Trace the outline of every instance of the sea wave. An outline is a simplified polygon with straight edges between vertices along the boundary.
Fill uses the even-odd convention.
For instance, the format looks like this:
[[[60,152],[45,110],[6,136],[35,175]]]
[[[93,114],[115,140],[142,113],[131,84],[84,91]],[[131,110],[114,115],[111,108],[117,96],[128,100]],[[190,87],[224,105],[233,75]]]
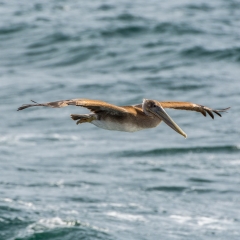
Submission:
[[[130,151],[116,152],[116,155],[118,155],[121,157],[143,157],[150,156],[169,155],[181,154],[192,153],[220,153],[224,152],[229,153],[233,153],[240,152],[240,147],[237,145],[227,145],[225,146],[212,146],[208,147],[206,146],[192,147],[184,148],[186,147],[180,148],[165,148],[148,150]]]
[[[222,230],[229,228],[234,222],[234,220],[225,218],[226,219],[221,219],[210,217],[204,216],[200,216],[174,215],[170,215],[169,217],[175,222],[179,224],[190,225],[193,227],[198,228],[202,228]]]
[[[8,37],[7,35],[8,35],[12,34],[17,33],[24,30],[29,27],[29,25],[24,23],[9,23],[9,25],[7,26],[0,26],[0,36],[3,37],[4,37],[4,39]]]
[[[212,193],[216,194],[216,193],[225,195],[227,193],[235,194],[239,194],[240,191],[230,190],[232,189],[219,190],[217,189],[200,186],[199,187],[193,186],[186,187],[184,186],[176,186],[172,185],[174,186],[159,186],[149,187],[144,190],[147,191],[151,191],[149,192],[156,191],[162,192],[181,193],[186,193],[190,194],[194,193],[199,194],[208,194]]]
[[[144,26],[136,25],[132,25],[130,26],[118,27],[116,28],[103,30],[101,31],[101,35],[105,37],[128,37],[142,33],[148,31],[148,28]]]
[[[238,47],[227,48],[221,49],[207,49],[202,46],[196,46],[181,50],[180,55],[184,57],[191,58],[207,58],[213,60],[230,60],[236,62],[240,62],[240,48]]]
[[[50,239],[54,238],[69,239],[74,239],[84,237],[82,238],[87,238],[87,236],[95,236],[95,239],[111,239],[111,236],[109,234],[109,230],[104,228],[98,227],[85,222],[82,222],[78,220],[64,220],[58,216],[53,218],[43,218],[34,223],[27,226],[26,229],[20,231],[15,238],[20,240],[32,238],[41,239]]]
[[[188,23],[184,23],[178,22],[180,23],[167,22],[163,22],[158,24],[154,27],[154,31],[157,33],[167,33],[180,35],[187,34],[202,34],[205,32],[201,30],[193,27],[193,26]]]
[[[143,216],[139,215],[136,215],[123,213],[112,211],[111,212],[107,212],[106,215],[111,217],[114,218],[121,220],[134,221],[146,221],[146,220]]]
[[[42,141],[51,141],[49,142],[56,141],[77,141],[81,138],[79,136],[73,135],[66,135],[55,133],[51,134],[23,134],[15,135],[9,134],[0,136],[0,144],[3,145],[26,145],[35,145],[37,142]]]

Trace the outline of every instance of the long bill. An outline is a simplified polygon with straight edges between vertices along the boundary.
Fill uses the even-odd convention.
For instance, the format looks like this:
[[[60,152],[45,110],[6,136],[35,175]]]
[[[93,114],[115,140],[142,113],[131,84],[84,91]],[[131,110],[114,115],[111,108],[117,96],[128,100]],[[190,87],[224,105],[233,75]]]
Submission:
[[[170,127],[178,133],[185,137],[186,138],[187,138],[187,134],[180,128],[166,112],[161,106],[157,106],[157,109],[154,111],[150,110],[152,113],[161,119]]]

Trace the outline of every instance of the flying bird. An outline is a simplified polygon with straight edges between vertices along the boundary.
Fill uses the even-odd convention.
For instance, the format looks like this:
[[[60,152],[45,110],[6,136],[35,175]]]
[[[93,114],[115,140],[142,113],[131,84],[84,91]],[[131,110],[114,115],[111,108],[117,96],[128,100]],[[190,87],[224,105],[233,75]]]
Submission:
[[[73,105],[87,108],[92,112],[89,114],[71,114],[71,118],[78,124],[85,123],[90,123],[100,128],[119,131],[132,132],[155,127],[159,125],[163,121],[170,127],[178,133],[182,135],[186,138],[187,134],[177,125],[164,109],[167,108],[180,110],[184,110],[200,112],[205,116],[208,114],[214,119],[214,113],[221,117],[220,112],[224,112],[230,108],[216,110],[197,104],[189,102],[182,102],[172,101],[160,102],[155,100],[143,99],[143,103],[129,106],[117,106],[100,100],[82,99],[73,99],[69,100],[65,100],[43,103],[38,103],[32,100],[33,104],[25,104],[18,108],[18,111],[31,107],[40,106],[55,108],[59,108]]]

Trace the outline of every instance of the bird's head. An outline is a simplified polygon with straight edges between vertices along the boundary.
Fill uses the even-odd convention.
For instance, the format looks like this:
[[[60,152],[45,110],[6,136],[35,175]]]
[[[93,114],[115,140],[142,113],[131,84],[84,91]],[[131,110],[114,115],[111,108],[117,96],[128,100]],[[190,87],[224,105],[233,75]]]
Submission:
[[[156,117],[162,120],[169,126],[174,130],[185,137],[186,138],[187,138],[187,134],[180,128],[166,112],[162,107],[158,101],[153,100],[143,99],[143,102],[142,107],[145,114],[152,117]]]

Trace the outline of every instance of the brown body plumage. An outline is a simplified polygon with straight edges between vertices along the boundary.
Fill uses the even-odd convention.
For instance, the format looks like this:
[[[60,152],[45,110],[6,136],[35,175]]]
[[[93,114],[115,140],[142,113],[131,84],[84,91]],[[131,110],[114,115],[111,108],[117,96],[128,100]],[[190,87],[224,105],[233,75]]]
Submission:
[[[72,114],[71,117],[72,119],[77,121],[77,124],[87,122],[91,123],[101,128],[120,131],[133,132],[149,128],[153,128],[160,124],[162,120],[168,125],[180,134],[185,137],[187,136],[182,130],[171,118],[165,111],[164,108],[169,108],[181,110],[186,110],[199,112],[206,116],[207,112],[213,119],[214,117],[213,113],[215,113],[220,116],[221,116],[220,112],[224,112],[229,108],[218,110],[214,110],[204,106],[188,102],[177,102],[175,101],[161,102],[154,100],[148,100],[144,99],[142,104],[135,105],[129,106],[118,106],[101,101],[97,100],[83,99],[73,99],[69,100],[65,100],[53,102],[44,103],[40,104],[33,101],[35,104],[29,104],[23,105],[17,109],[22,110],[29,107],[39,106],[43,106],[55,108],[59,108],[71,105],[79,106],[84,107],[89,109],[92,113],[88,114],[81,115],[77,114]]]

